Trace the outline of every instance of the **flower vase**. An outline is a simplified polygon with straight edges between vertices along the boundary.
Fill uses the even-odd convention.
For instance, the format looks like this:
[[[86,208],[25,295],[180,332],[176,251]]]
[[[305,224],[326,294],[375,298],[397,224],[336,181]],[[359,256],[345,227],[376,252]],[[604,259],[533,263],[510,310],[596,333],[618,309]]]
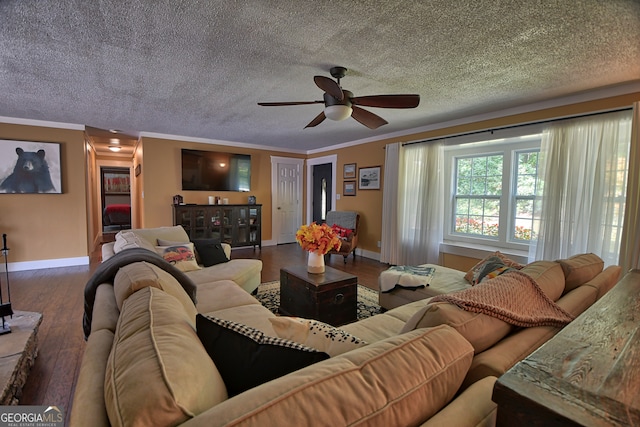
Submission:
[[[307,271],[313,274],[321,274],[325,272],[324,255],[318,253],[314,251],[310,251],[308,256],[308,260]]]

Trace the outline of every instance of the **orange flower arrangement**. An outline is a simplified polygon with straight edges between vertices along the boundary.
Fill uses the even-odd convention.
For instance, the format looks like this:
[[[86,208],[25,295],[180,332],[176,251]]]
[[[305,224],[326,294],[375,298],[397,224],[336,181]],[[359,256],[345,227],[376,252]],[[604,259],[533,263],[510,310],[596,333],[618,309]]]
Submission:
[[[302,225],[296,233],[296,240],[304,250],[311,252],[315,252],[319,254],[324,255],[332,249],[339,250],[341,246],[341,240],[331,227],[326,224],[321,224],[319,225],[314,222],[309,225]]]

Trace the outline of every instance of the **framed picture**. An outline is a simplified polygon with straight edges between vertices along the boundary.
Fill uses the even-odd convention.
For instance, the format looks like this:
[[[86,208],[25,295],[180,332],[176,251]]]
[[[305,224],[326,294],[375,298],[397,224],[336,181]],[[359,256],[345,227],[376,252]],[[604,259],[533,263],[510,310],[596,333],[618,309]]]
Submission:
[[[376,166],[372,167],[359,168],[358,188],[361,190],[380,190],[381,166]]]
[[[346,196],[355,196],[356,194],[356,182],[354,181],[344,181],[343,184],[343,195]]]
[[[0,140],[0,193],[27,193],[31,194],[46,193],[62,194],[60,144],[54,143],[4,140]]]
[[[140,175],[141,171],[141,164],[138,164],[135,168],[135,175],[136,177]]]
[[[356,163],[352,163],[350,164],[346,164],[344,165],[343,178],[348,179],[355,179],[356,177]]]

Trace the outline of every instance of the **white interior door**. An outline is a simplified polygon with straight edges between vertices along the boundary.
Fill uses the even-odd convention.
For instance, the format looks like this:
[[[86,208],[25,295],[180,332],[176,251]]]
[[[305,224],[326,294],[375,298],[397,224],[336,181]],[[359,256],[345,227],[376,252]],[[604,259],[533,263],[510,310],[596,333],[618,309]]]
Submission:
[[[295,234],[298,228],[302,223],[302,195],[301,172],[304,163],[303,159],[287,158],[272,156],[272,200],[273,218],[272,225],[273,235],[277,244],[291,243],[295,241]]]

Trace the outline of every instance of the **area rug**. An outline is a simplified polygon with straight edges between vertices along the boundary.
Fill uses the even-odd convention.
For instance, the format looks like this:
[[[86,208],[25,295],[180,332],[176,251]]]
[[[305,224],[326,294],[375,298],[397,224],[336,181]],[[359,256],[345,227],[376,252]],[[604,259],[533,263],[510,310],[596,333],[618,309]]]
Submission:
[[[357,285],[357,318],[360,320],[381,313],[381,308],[378,304],[378,293],[362,285]],[[260,284],[255,297],[267,308],[272,312],[277,314],[280,300],[280,285],[279,281],[273,281]]]

